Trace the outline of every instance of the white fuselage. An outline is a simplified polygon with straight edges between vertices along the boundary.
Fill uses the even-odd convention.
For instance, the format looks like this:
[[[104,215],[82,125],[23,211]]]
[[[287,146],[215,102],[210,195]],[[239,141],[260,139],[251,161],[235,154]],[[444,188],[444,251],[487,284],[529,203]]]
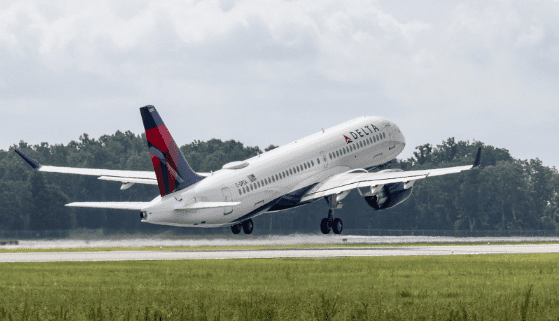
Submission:
[[[205,178],[201,181],[187,188],[165,196],[156,198],[143,211],[148,215],[142,221],[156,224],[186,226],[213,227],[236,224],[265,212],[285,209],[303,204],[297,202],[297,191],[304,193],[305,189],[311,187],[333,175],[356,169],[369,168],[383,164],[393,159],[404,149],[406,139],[395,124],[381,117],[361,117],[349,121],[246,160],[248,166],[237,169],[222,169]],[[196,202],[241,202],[237,206],[206,209],[181,209]]]

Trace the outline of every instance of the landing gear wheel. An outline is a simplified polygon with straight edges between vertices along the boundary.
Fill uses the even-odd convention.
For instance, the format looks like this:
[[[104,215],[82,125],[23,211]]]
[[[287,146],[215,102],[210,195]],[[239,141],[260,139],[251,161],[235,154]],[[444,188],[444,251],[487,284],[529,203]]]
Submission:
[[[249,220],[245,220],[242,224],[242,227],[245,234],[251,234],[253,230],[253,221],[251,219],[247,219]]]
[[[232,229],[233,234],[239,234],[241,230],[241,224],[236,224],[231,226],[231,231]]]
[[[324,234],[328,234],[330,231],[330,223],[328,218],[323,218],[321,221],[320,228],[322,233]]]
[[[343,224],[341,219],[337,218],[333,221],[332,229],[335,234],[339,234],[342,232],[343,228]]]

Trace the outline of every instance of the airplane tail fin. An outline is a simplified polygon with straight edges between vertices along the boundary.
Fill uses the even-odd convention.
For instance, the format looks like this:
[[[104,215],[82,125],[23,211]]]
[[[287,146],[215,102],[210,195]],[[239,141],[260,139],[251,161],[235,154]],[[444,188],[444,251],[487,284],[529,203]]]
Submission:
[[[205,177],[196,174],[188,164],[162,120],[154,106],[149,105],[140,108],[142,119],[144,124],[147,141],[158,183],[161,197],[192,185],[203,179]]]

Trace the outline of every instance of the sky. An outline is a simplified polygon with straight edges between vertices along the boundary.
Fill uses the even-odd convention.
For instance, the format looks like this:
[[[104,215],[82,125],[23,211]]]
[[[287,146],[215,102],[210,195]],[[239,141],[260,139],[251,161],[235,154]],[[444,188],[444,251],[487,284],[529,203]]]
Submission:
[[[6,150],[22,140],[29,143],[66,144],[86,133],[93,138],[128,130],[138,134],[144,131],[138,107],[154,104],[179,145],[212,138],[237,140],[248,146],[282,145],[359,116],[382,116],[396,123],[405,136],[407,145],[400,158],[411,157],[415,147],[425,143],[438,144],[450,137],[460,140],[477,140],[496,147],[508,149],[513,157],[521,159],[540,158],[545,166],[559,166],[559,1],[314,1],[104,1],[17,1],[1,0],[0,5],[0,110],[1,114],[0,149]]]

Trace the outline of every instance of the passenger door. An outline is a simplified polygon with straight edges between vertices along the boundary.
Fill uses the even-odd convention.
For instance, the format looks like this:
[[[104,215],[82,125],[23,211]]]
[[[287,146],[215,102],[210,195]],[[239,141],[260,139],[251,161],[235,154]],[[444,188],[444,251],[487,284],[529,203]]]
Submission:
[[[224,197],[224,201],[227,202],[233,202],[233,200],[231,192],[229,188],[227,187],[221,189]],[[224,210],[224,215],[227,215],[232,213],[233,211],[233,207],[231,206],[229,207],[225,207]]]

